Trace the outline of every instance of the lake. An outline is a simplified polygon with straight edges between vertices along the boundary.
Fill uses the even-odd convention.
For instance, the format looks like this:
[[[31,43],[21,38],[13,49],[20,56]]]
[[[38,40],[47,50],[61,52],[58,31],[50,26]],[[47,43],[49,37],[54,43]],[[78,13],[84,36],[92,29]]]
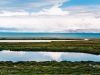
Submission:
[[[96,61],[100,62],[100,55],[96,55],[83,53],[77,53],[73,52],[75,53],[71,52],[26,52],[22,51],[18,52],[16,51],[2,50],[4,51],[0,51],[0,61],[14,61],[12,62],[21,61],[49,61],[53,60],[60,61],[66,60],[67,61]]]
[[[2,39],[2,37],[6,38],[4,37],[16,38],[14,37],[19,38],[28,38],[26,37],[31,38],[36,38],[36,37],[40,38],[44,37],[55,38],[100,38],[100,33],[28,33],[22,32],[24,33],[16,32],[0,32],[0,36]]]

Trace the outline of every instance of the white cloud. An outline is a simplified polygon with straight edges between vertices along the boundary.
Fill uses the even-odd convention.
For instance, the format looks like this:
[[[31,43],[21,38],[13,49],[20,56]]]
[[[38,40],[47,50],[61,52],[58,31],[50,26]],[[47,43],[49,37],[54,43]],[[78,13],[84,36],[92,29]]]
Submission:
[[[77,53],[65,52],[38,52],[41,54],[46,57],[50,57],[54,60],[55,60],[59,61],[58,60],[62,61],[63,59],[63,57],[67,59],[70,59],[68,58],[72,59],[76,59],[85,58],[87,54],[88,55],[90,54],[81,53]]]
[[[69,11],[64,11],[60,8],[58,7],[62,5],[63,4],[57,4],[48,9],[43,9],[43,11],[38,12],[34,12],[30,14],[28,14],[30,13],[23,10],[20,10],[15,12],[7,11],[2,11],[2,15],[1,13],[0,16],[27,16],[32,15],[30,16],[35,15],[39,15],[37,16],[42,15],[62,15],[60,16],[64,15],[68,15],[69,13]]]
[[[21,16],[17,17],[19,16],[15,17],[0,17],[0,27],[12,28],[16,28],[20,30],[18,31],[27,31],[32,32],[30,31],[37,32],[52,32],[65,30],[72,29],[95,29],[93,28],[97,29],[100,29],[100,18],[91,17],[85,16],[80,17],[76,16],[78,17],[64,16],[25,16],[19,17]]]
[[[14,56],[18,56],[16,57],[20,56],[18,57],[25,55],[25,52],[21,51],[19,52],[6,50],[4,50],[3,49],[2,54],[4,54],[8,56],[12,56],[10,55]]]
[[[65,54],[66,54],[68,53],[60,52],[38,52],[44,56],[48,56],[55,60],[61,60],[61,56]]]
[[[26,16],[19,17],[21,16],[17,17],[19,16],[15,17],[0,17],[0,27],[9,28],[16,28],[20,31],[28,31],[32,32],[30,31],[37,32],[50,32],[61,31],[71,29],[95,29],[93,28],[97,29],[100,29],[100,18],[90,17],[86,16],[80,17],[76,16],[78,17],[64,16],[28,16],[24,17]]]
[[[16,28],[15,32],[16,31],[31,32],[48,32],[65,31],[71,29],[75,30],[76,29],[100,29],[100,17],[99,19],[100,15],[100,12],[87,11],[87,8],[86,7],[82,7],[82,9],[78,7],[75,8],[76,7],[71,8],[73,7],[70,7],[65,10],[63,10],[58,6],[61,6],[61,4],[55,4],[55,5],[48,9],[43,9],[43,10],[38,12],[34,12],[30,14],[27,12],[23,10],[20,10],[16,12],[5,11],[1,11],[4,13],[2,14],[0,14],[0,27],[5,28]],[[14,31],[12,30],[3,30],[6,31]],[[60,0],[59,0],[58,3],[62,1]],[[52,0],[52,2],[56,2],[54,1]],[[67,0],[64,0],[61,2],[65,1]]]
[[[3,11],[1,12],[4,14],[0,14],[0,16],[26,16],[24,15],[28,16],[30,14],[27,12],[23,11],[15,12]]]
[[[21,10],[25,10],[32,9],[30,10],[37,9],[39,6],[41,8],[45,6],[48,6],[57,4],[67,2],[70,0],[35,0],[37,1],[31,0],[27,0],[23,1],[17,0],[0,0],[0,5],[1,3],[0,8],[0,10],[3,10],[8,11],[6,10],[12,11]]]
[[[58,7],[62,5],[63,4],[58,4],[53,6],[49,9],[42,9],[44,10],[36,13],[33,12],[31,15],[66,15],[70,13],[68,11],[64,11],[60,8]]]

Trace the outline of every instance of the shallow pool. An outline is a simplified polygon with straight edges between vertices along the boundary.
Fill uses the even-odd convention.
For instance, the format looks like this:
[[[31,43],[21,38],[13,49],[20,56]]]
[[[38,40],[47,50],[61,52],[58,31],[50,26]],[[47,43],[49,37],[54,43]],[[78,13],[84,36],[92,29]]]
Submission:
[[[0,61],[15,61],[13,62],[20,61],[48,61],[52,60],[61,61],[65,60],[68,61],[100,61],[100,55],[96,55],[83,53],[77,53],[73,52],[75,53],[71,52],[25,52],[21,51],[19,52],[15,51],[3,50],[4,51],[0,51]]]

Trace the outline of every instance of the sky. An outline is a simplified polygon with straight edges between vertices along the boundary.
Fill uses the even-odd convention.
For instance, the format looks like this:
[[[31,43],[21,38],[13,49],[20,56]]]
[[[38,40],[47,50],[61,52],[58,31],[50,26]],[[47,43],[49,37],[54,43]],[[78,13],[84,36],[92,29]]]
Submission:
[[[69,30],[88,30],[100,30],[100,0],[0,0],[0,32],[65,32]]]

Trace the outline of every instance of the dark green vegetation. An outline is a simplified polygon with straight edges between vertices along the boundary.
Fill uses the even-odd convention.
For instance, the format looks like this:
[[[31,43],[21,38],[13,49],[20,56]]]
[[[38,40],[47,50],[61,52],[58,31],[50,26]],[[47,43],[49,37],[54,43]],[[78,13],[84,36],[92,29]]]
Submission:
[[[25,62],[23,61],[15,62],[15,63],[11,61],[5,61],[7,62],[1,61],[0,64],[0,75],[100,75],[100,62],[86,61],[77,62],[63,61],[59,62],[53,61],[47,61],[41,62],[29,61]]]
[[[99,55],[100,53],[100,40],[90,40],[88,41],[64,41],[50,42],[33,42],[23,43],[25,42],[21,43],[14,43],[16,42],[12,43],[0,43],[0,50],[4,50],[19,51],[46,51],[50,52],[48,51],[57,52],[78,52],[89,53]]]

